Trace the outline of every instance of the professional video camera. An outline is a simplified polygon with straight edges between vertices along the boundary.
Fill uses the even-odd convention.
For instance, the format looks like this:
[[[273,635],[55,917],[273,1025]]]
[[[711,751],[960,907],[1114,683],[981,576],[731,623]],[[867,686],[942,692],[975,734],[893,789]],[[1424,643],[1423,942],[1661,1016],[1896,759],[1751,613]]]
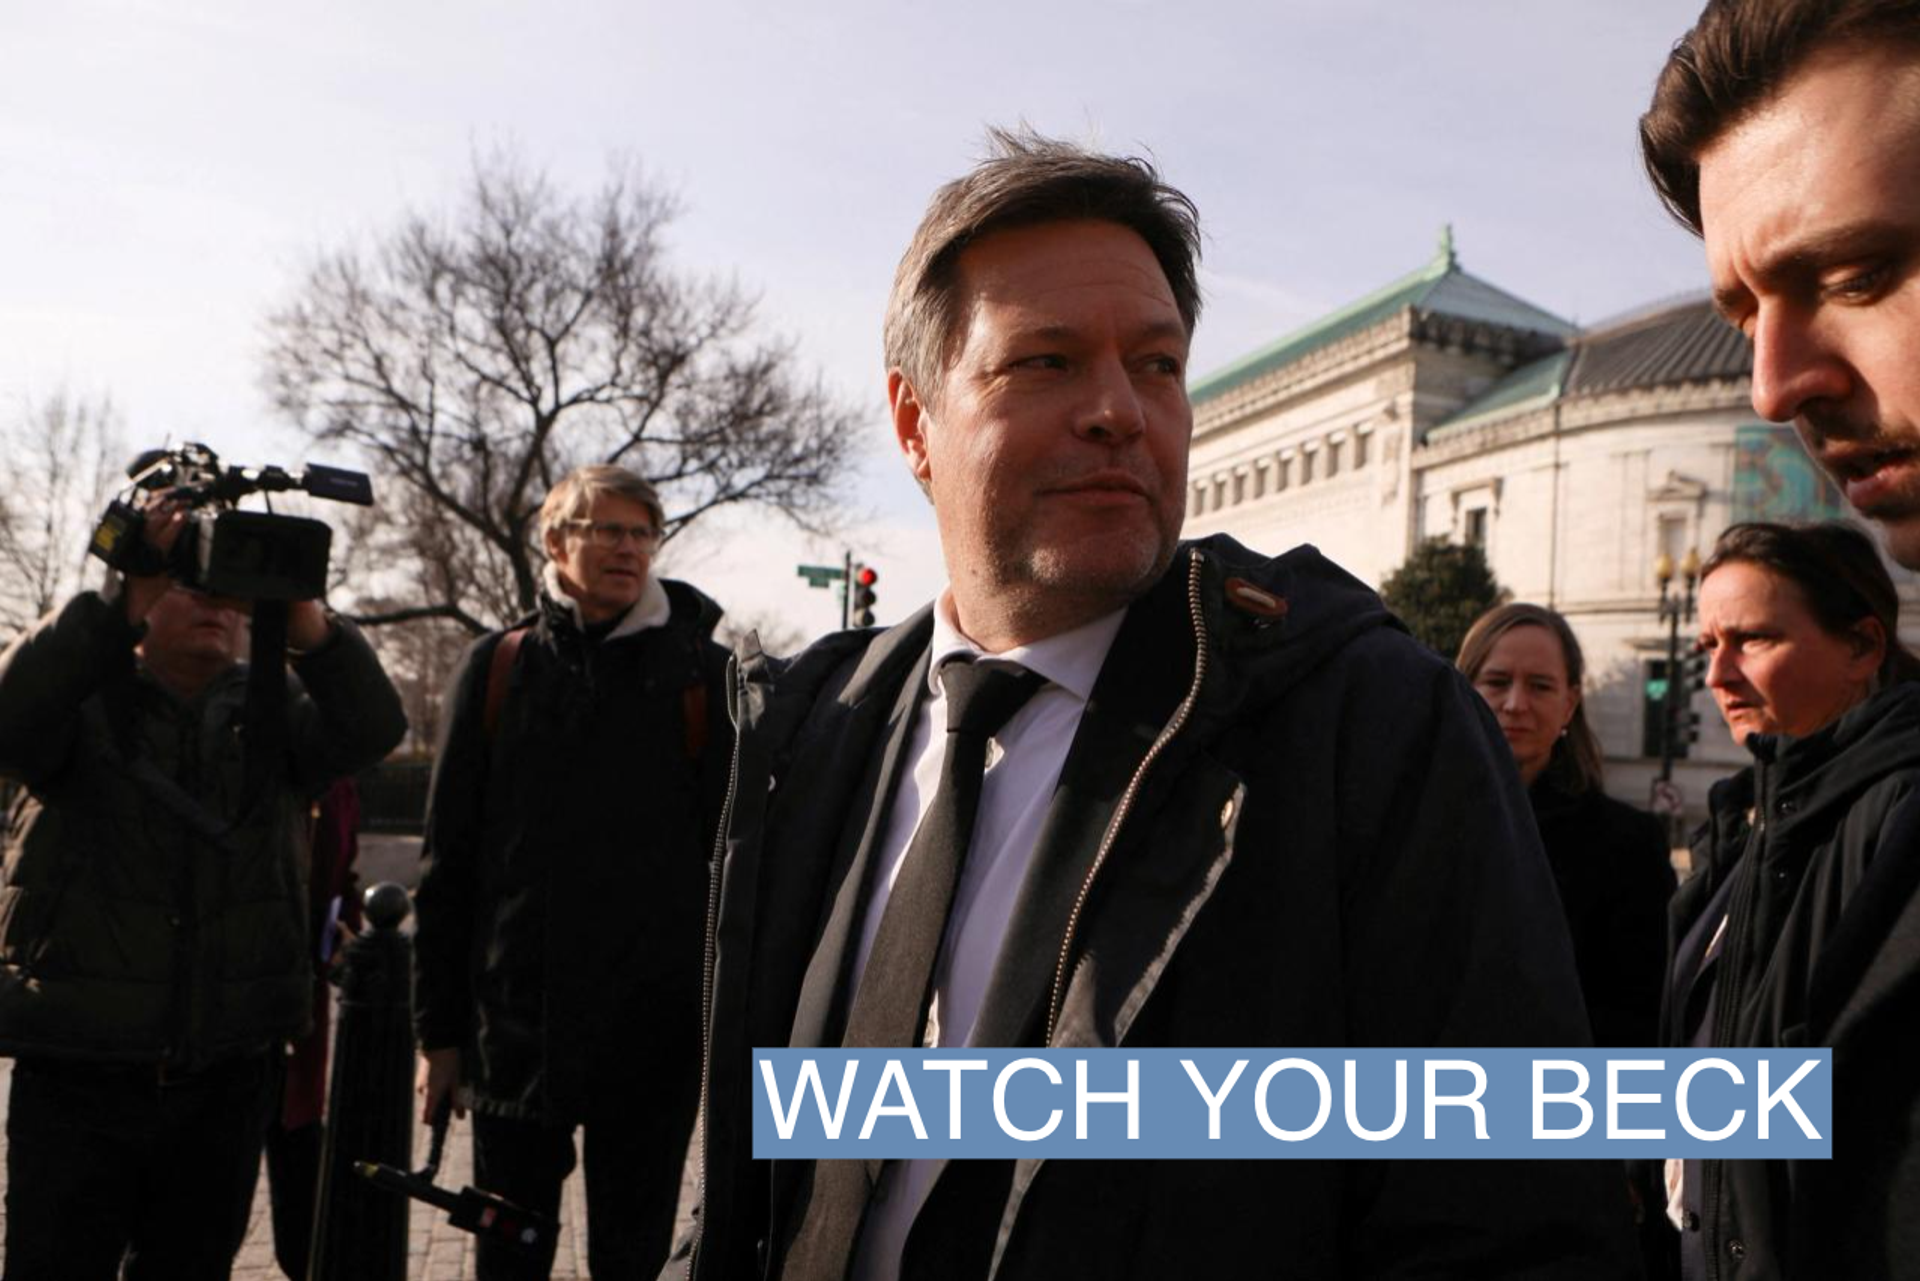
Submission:
[[[203,444],[185,443],[176,448],[145,451],[127,469],[134,488],[166,491],[192,508],[170,555],[162,559],[142,537],[146,514],[130,501],[117,498],[103,515],[88,551],[121,571],[137,575],[165,572],[186,585],[211,594],[256,601],[290,601],[319,598],[325,593],[331,532],[325,522],[266,511],[238,511],[238,501],[250,494],[296,491],[331,500],[370,506],[373,500],[370,480],[365,474],[314,464],[294,473],[272,465],[257,468],[223,467],[214,451]]]

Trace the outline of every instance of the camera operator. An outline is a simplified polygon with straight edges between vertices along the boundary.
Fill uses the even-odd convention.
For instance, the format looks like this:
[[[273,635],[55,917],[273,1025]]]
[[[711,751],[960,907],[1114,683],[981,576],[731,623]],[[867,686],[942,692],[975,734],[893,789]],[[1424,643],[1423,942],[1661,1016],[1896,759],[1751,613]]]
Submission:
[[[286,607],[286,635],[292,671],[282,709],[249,707],[249,668],[239,657],[248,604],[197,592],[159,573],[134,572],[76,596],[0,654],[0,773],[26,785],[8,826],[0,894],[0,1052],[15,1057],[8,1132],[5,1281],[107,1281],[124,1278],[226,1278],[245,1231],[276,1074],[272,1056],[311,1019],[311,966],[305,910],[307,806],[329,781],[378,761],[405,732],[400,700],[363,637],[310,599]],[[161,490],[145,506],[143,571],[157,566],[179,536],[191,505]]]

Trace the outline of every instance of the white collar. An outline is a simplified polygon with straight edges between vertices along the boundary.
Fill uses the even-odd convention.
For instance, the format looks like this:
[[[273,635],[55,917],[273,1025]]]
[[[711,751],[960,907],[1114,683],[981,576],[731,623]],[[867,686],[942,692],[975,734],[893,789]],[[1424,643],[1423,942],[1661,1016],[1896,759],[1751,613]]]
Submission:
[[[1040,674],[1050,683],[1062,687],[1083,702],[1088,700],[1126,613],[1126,606],[1071,630],[990,655],[962,632],[956,620],[950,587],[941,591],[935,605],[928,681],[931,692],[941,692],[937,681],[941,663],[955,655],[1008,661]]]
[[[605,639],[613,639],[664,625],[670,617],[671,605],[666,592],[656,576],[649,572],[640,597],[628,610]],[[587,626],[581,614],[578,602],[566,590],[555,565],[549,561],[543,568],[543,584],[548,595],[556,602],[568,607],[577,626],[585,633]]]

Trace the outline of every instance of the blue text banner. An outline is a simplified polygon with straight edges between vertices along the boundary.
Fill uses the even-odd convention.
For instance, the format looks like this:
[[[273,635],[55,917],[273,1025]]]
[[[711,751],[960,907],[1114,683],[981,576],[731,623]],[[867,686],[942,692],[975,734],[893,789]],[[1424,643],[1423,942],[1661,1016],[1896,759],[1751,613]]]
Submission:
[[[754,1155],[759,1158],[1458,1158],[1831,1157],[1831,1051],[1818,1048],[1792,1051],[1263,1049],[939,1050],[754,1050]]]

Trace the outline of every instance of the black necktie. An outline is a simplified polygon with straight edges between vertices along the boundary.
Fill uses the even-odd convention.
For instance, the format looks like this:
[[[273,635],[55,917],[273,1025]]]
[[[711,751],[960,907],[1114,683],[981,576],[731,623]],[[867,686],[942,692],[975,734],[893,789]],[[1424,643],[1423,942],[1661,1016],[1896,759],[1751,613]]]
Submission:
[[[941,671],[947,714],[947,733],[939,780],[931,803],[907,849],[884,911],[847,1019],[843,1045],[849,1048],[915,1048],[921,1043],[931,983],[959,875],[971,841],[983,782],[987,743],[1045,682],[1039,675],[1018,668],[961,661],[947,663]],[[848,1270],[879,1162],[831,1160],[816,1162],[810,1195],[781,1273],[783,1281],[841,1281]]]

